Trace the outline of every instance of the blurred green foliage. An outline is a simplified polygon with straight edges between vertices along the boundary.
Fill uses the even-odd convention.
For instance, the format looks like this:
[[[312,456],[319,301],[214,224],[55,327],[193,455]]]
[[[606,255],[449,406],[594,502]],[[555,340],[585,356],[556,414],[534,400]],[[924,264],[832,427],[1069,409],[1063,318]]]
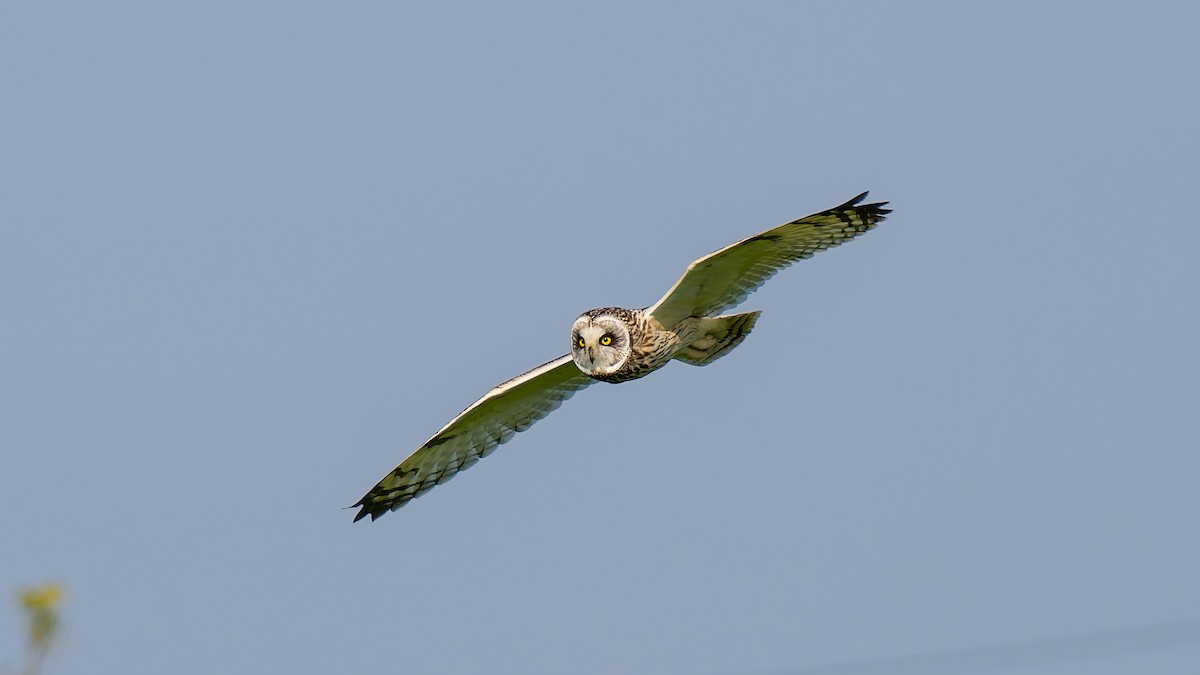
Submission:
[[[47,657],[59,638],[61,625],[60,607],[65,599],[65,590],[60,584],[51,583],[40,586],[22,588],[17,594],[18,603],[25,618],[27,634],[27,652],[24,667],[20,672],[24,675],[40,675]]]

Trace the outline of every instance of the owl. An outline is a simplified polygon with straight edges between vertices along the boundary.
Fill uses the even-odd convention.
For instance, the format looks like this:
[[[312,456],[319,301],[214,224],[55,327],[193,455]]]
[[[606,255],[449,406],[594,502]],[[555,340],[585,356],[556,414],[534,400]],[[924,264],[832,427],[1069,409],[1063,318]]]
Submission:
[[[449,422],[378,483],[352,508],[361,507],[354,520],[370,516],[373,520],[408,503],[478,462],[493,450],[550,413],[578,391],[595,382],[619,383],[641,378],[675,360],[695,366],[707,366],[736,348],[752,330],[761,312],[721,314],[739,304],[783,267],[845,242],[875,227],[890,211],[884,202],[862,204],[865,192],[839,206],[804,217],[731,244],[691,263],[675,284],[654,304],[641,310],[610,307],[588,310],[575,319],[570,332],[570,352],[495,387]]]

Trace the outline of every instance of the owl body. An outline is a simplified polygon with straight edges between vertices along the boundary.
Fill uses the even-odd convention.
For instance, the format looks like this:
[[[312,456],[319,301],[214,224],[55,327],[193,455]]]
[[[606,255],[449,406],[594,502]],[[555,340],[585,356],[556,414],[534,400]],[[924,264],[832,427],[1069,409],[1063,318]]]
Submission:
[[[583,374],[600,381],[618,383],[640,378],[666,365],[676,354],[684,344],[679,333],[664,327],[643,310],[608,307],[590,310],[582,314],[572,326],[572,358]]]
[[[712,317],[686,316],[668,329],[646,309],[598,308],[584,313],[574,323],[572,329],[572,359],[583,374],[593,379],[610,383],[619,383],[641,378],[661,368],[673,359],[697,366],[707,365],[723,356],[743,341],[755,324],[760,312]]]

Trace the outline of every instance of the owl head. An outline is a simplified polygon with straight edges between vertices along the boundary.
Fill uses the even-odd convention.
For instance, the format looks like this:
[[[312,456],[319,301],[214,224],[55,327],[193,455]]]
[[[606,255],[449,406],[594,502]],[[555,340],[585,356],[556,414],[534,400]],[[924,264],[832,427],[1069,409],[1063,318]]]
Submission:
[[[612,314],[590,312],[582,315],[573,323],[571,334],[571,352],[573,360],[584,374],[591,376],[604,376],[614,374],[623,367],[631,353],[629,330],[624,322]]]

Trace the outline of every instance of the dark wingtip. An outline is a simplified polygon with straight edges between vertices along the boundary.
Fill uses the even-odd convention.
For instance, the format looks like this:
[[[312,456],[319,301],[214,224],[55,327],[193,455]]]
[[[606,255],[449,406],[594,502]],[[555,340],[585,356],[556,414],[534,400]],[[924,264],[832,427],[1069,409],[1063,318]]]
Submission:
[[[358,502],[345,508],[349,509],[362,507],[361,509],[355,516],[352,522],[357,522],[370,514],[373,520],[377,517],[376,513],[372,512],[370,508],[366,505],[367,496],[365,496]]]
[[[882,208],[890,203],[886,201],[863,204],[860,203],[868,196],[869,191],[864,191],[835,209],[843,209],[856,208],[861,210],[865,210],[882,215],[891,213],[892,209]]]
[[[365,518],[369,515],[372,522],[376,520],[388,512],[388,509],[378,510],[372,510],[365,506],[364,506],[360,512],[354,518],[353,522],[357,522]]]
[[[857,205],[866,198],[870,191],[864,191],[846,202],[838,207],[839,209],[852,207]]]

